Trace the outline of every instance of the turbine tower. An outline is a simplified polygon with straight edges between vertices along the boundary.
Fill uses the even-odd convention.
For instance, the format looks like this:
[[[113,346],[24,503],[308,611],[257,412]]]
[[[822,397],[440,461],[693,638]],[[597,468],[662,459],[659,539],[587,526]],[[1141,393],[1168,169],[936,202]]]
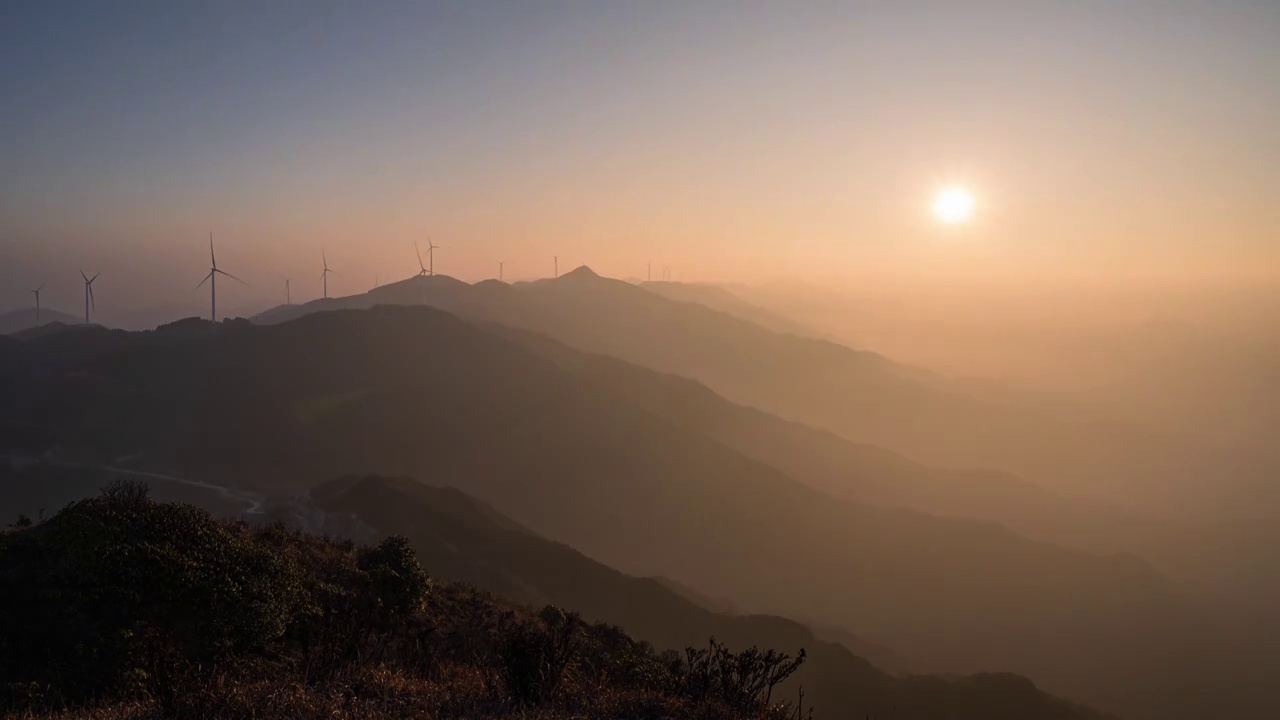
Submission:
[[[497,263],[499,267],[499,281],[502,282],[504,281],[504,271],[505,261],[498,260]]]
[[[322,271],[323,290],[323,298],[327,300],[327,277],[331,270],[327,265],[327,257],[322,250],[323,272]]]
[[[81,274],[85,284],[85,324],[91,323],[90,314],[90,307],[96,312],[96,300],[93,293],[92,286],[93,282],[100,276],[100,272],[90,278],[81,270]]]
[[[434,249],[442,249],[442,246],[437,246],[428,238],[429,251],[428,249],[428,261],[427,274],[433,276],[434,274]]]
[[[210,271],[196,287],[200,289],[206,282],[210,283],[211,289],[211,322],[217,323],[216,308],[216,276],[221,274],[243,284],[247,287],[247,283],[237,277],[218,268],[216,262],[212,237],[211,232],[209,240],[210,244],[211,267]]]
[[[558,256],[553,256],[554,266],[554,277],[558,279]]]
[[[291,300],[290,279],[285,277],[286,299],[286,305],[292,305]]]
[[[41,287],[31,290],[31,291],[35,299],[35,326],[40,327],[40,315],[41,311],[40,298]]]

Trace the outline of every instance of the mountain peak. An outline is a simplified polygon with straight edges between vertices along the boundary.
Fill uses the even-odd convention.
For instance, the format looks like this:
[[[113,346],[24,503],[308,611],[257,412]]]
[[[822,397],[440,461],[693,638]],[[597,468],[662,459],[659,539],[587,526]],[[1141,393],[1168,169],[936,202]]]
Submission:
[[[598,279],[600,276],[584,264],[561,276],[560,279],[569,280]]]

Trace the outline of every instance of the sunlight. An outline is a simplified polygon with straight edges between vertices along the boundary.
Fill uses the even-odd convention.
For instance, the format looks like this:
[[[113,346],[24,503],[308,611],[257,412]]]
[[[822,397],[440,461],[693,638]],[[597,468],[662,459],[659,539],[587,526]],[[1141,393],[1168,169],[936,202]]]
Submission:
[[[974,197],[970,192],[961,187],[950,187],[942,190],[935,197],[932,204],[932,209],[935,216],[941,223],[954,225],[967,222],[972,216],[975,205]]]

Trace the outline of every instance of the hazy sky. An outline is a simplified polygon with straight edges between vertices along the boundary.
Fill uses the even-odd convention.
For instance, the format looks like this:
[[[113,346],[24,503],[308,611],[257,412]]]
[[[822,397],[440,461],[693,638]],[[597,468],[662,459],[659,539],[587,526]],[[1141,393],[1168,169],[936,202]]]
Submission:
[[[347,294],[414,271],[412,241],[430,236],[443,246],[436,269],[470,280],[496,274],[495,258],[508,259],[507,278],[549,275],[554,253],[564,269],[584,260],[606,274],[643,276],[648,259],[689,279],[749,279],[780,275],[838,276],[880,269],[960,272],[1166,268],[1275,268],[1280,252],[1280,2],[1103,1],[987,2],[390,2],[84,2],[7,0],[0,13],[0,308],[27,304],[30,283],[47,283],[46,304],[71,309],[79,303],[78,269],[104,272],[97,292],[104,309],[162,303],[199,313],[208,296],[192,289],[207,267],[205,236],[214,231],[221,265],[252,282],[252,290],[226,290],[227,310],[282,299],[284,275],[292,276],[295,300],[318,295],[321,248],[337,270],[330,291]],[[980,206],[975,222],[960,230],[935,226],[926,210],[934,189],[952,181],[971,186]]]

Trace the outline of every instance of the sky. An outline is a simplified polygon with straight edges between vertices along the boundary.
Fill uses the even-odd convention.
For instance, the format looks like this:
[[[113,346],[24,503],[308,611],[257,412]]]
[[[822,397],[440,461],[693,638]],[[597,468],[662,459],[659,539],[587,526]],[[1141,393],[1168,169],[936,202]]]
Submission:
[[[437,270],[469,281],[494,276],[502,258],[508,279],[547,276],[557,254],[563,269],[583,263],[614,277],[640,277],[669,265],[676,279],[750,282],[781,278],[833,282],[875,274],[1007,275],[1272,272],[1280,264],[1280,4],[1272,1],[988,2],[633,2],[534,0],[503,2],[83,2],[9,0],[0,9],[0,309],[29,303],[29,286],[46,284],[46,305],[72,310],[82,301],[78,270],[104,273],[95,288],[104,317],[161,305],[180,315],[201,312],[209,232],[217,243],[219,264],[251,284],[219,292],[228,313],[280,302],[289,276],[295,301],[319,295],[322,251],[333,268],[331,294],[351,293],[415,273],[413,241],[438,243]],[[934,192],[950,183],[968,187],[978,200],[973,222],[941,228],[927,211]]]

